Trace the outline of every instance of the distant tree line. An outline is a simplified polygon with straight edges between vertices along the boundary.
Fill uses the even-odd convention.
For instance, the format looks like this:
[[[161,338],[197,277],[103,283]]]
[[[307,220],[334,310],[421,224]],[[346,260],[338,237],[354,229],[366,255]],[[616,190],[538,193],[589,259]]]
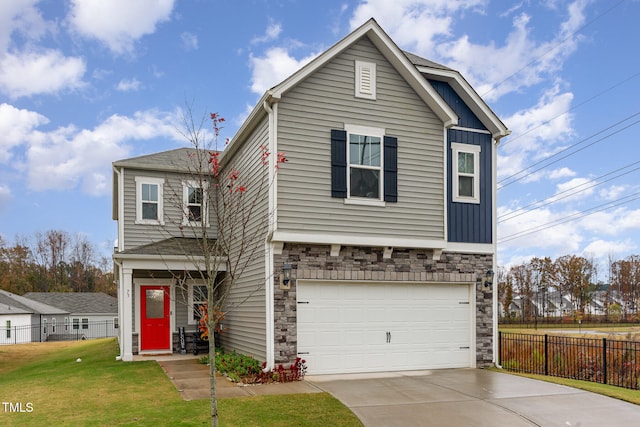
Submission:
[[[550,318],[563,318],[573,320],[585,319],[613,321],[638,321],[640,296],[640,256],[635,255],[619,260],[608,259],[608,283],[598,280],[597,266],[592,259],[573,255],[566,255],[553,260],[549,257],[533,258],[528,262],[512,266],[508,269],[499,268],[497,274],[500,316],[503,321],[523,321],[527,322]]]
[[[17,238],[14,244],[10,245],[0,235],[0,288],[19,295],[29,292],[103,292],[116,297],[116,288],[114,284],[110,258],[99,254],[94,245],[81,235],[72,236],[64,231],[50,230],[46,232],[38,232],[31,238]]]

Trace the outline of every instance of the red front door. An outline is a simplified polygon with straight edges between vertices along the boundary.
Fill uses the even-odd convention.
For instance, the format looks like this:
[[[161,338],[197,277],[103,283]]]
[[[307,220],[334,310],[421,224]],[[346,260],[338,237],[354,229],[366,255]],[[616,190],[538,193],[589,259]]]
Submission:
[[[141,329],[140,333],[141,347],[141,351],[154,350],[170,350],[170,311],[169,286],[140,286],[141,315]]]

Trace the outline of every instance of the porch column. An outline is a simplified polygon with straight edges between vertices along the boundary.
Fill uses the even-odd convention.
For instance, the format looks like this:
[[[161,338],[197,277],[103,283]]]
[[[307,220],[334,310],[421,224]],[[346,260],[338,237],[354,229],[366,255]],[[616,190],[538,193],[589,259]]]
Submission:
[[[132,345],[133,323],[132,315],[133,311],[132,300],[133,293],[132,286],[132,274],[133,270],[130,268],[122,268],[121,283],[122,292],[121,295],[122,300],[121,304],[122,310],[122,315],[120,324],[121,332],[121,355],[123,361],[132,361],[133,359]]]

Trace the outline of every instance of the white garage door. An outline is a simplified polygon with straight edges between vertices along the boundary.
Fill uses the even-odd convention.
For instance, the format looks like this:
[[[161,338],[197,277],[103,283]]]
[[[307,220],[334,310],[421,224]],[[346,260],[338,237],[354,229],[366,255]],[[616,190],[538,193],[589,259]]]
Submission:
[[[393,371],[425,369],[467,367],[471,366],[471,332],[469,290],[469,285],[371,284],[336,282],[300,282],[297,287],[298,354],[307,361],[308,374]]]

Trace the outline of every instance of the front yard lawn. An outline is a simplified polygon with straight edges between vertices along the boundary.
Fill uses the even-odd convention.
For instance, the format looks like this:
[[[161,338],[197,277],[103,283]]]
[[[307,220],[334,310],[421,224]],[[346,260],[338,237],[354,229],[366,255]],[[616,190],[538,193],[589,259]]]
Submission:
[[[108,426],[121,425],[178,426],[209,425],[209,400],[184,401],[156,362],[150,361],[128,363],[116,361],[117,345],[113,338],[69,343],[35,343],[0,347],[0,426],[38,426],[49,425]],[[338,401],[326,393],[313,394],[232,398],[219,400],[220,426],[256,426],[260,425],[299,426],[361,426],[358,418]]]

